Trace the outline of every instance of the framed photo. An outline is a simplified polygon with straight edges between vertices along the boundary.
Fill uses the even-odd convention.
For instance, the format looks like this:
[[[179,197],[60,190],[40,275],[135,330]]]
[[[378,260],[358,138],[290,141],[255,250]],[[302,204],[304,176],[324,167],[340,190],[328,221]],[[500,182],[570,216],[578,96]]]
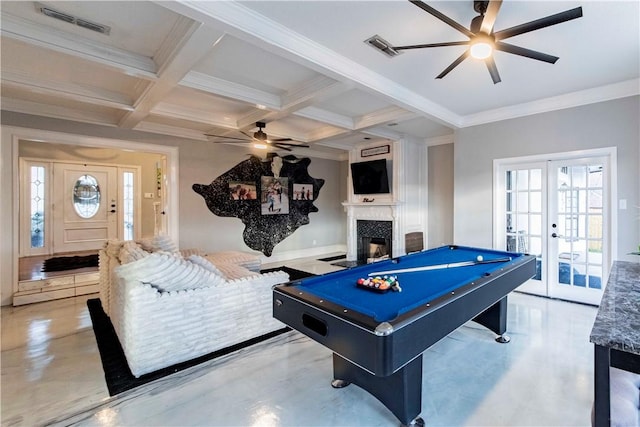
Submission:
[[[253,200],[257,199],[256,182],[229,181],[229,191],[231,200]]]
[[[295,201],[305,200],[313,200],[314,195],[313,194],[313,184],[299,184],[293,183],[293,195],[292,199]]]
[[[262,215],[289,214],[288,180],[289,179],[285,177],[261,176],[261,211]]]
[[[383,145],[383,146],[367,148],[361,150],[361,157],[368,157],[377,155],[386,154],[390,153],[390,145]]]

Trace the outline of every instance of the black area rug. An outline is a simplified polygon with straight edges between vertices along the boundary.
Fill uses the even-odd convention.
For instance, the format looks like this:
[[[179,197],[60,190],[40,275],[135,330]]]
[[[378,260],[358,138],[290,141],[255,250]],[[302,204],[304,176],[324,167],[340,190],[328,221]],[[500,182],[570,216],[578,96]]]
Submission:
[[[182,370],[266,340],[291,330],[287,327],[275,331],[211,353],[156,371],[143,375],[138,378],[134,377],[129,368],[118,338],[109,318],[103,310],[99,299],[89,299],[87,303],[102,363],[109,394],[112,396]]]
[[[290,281],[299,280],[308,277],[315,276],[315,274],[295,269],[284,266],[281,267],[266,269],[259,271],[263,273],[278,271],[283,271],[289,274]]]
[[[63,271],[88,267],[98,267],[98,254],[91,254],[93,255],[81,256],[70,256],[49,258],[45,260],[42,269],[43,272]]]
[[[328,262],[333,261],[344,259],[346,259],[346,254],[344,255],[333,256],[329,257],[317,259],[320,261]]]

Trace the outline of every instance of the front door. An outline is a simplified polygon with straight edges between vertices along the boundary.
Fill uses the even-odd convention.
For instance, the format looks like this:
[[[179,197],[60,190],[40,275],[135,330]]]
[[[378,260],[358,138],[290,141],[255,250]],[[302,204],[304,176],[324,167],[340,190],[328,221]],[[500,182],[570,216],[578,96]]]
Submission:
[[[118,237],[117,180],[117,167],[76,164],[54,163],[54,184],[52,193],[53,205],[53,252],[57,253],[100,249],[108,239],[114,239]]]
[[[521,286],[518,290],[539,295],[591,304],[599,304],[608,270],[610,225],[609,203],[609,167],[607,157],[592,157],[577,159],[506,163],[496,169],[497,190],[495,248],[535,255],[537,259],[537,272],[535,277]]]

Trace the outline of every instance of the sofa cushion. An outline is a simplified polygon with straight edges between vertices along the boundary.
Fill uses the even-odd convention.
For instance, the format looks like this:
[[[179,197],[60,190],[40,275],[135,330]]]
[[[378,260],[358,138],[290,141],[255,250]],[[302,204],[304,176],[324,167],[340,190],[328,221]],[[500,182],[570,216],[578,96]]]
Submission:
[[[617,427],[640,426],[640,375],[616,368],[610,368],[611,417],[611,427]]]
[[[222,264],[236,264],[255,272],[259,272],[261,267],[261,262],[260,257],[249,253],[238,251],[216,251],[205,256],[206,259],[218,267]]]
[[[204,256],[200,255],[189,255],[191,256],[185,257],[185,259],[195,264],[199,265],[203,268],[216,274],[221,276],[225,276],[214,264],[207,260]]]
[[[259,276],[260,273],[250,270],[240,265],[235,264],[231,263],[222,263],[217,265],[217,267],[229,281],[231,281],[254,276]]]
[[[117,267],[116,272],[122,277],[129,281],[135,281],[148,284],[162,292],[169,292],[217,286],[226,283],[226,278],[204,268],[199,265],[168,253],[157,252],[139,260]]]
[[[121,246],[118,256],[120,263],[124,264],[139,260],[149,255],[150,253],[141,248],[136,242],[132,241],[125,241]]]
[[[177,246],[170,237],[163,235],[156,235],[155,237],[142,239],[136,242],[146,251],[149,252],[161,252],[180,253]]]

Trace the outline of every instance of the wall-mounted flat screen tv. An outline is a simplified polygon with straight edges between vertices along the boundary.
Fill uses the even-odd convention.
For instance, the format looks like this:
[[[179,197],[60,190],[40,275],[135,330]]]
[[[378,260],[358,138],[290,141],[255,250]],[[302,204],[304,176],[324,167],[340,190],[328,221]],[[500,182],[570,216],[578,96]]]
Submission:
[[[382,194],[389,193],[389,182],[387,170],[387,160],[383,159],[360,162],[350,164],[354,194]]]

